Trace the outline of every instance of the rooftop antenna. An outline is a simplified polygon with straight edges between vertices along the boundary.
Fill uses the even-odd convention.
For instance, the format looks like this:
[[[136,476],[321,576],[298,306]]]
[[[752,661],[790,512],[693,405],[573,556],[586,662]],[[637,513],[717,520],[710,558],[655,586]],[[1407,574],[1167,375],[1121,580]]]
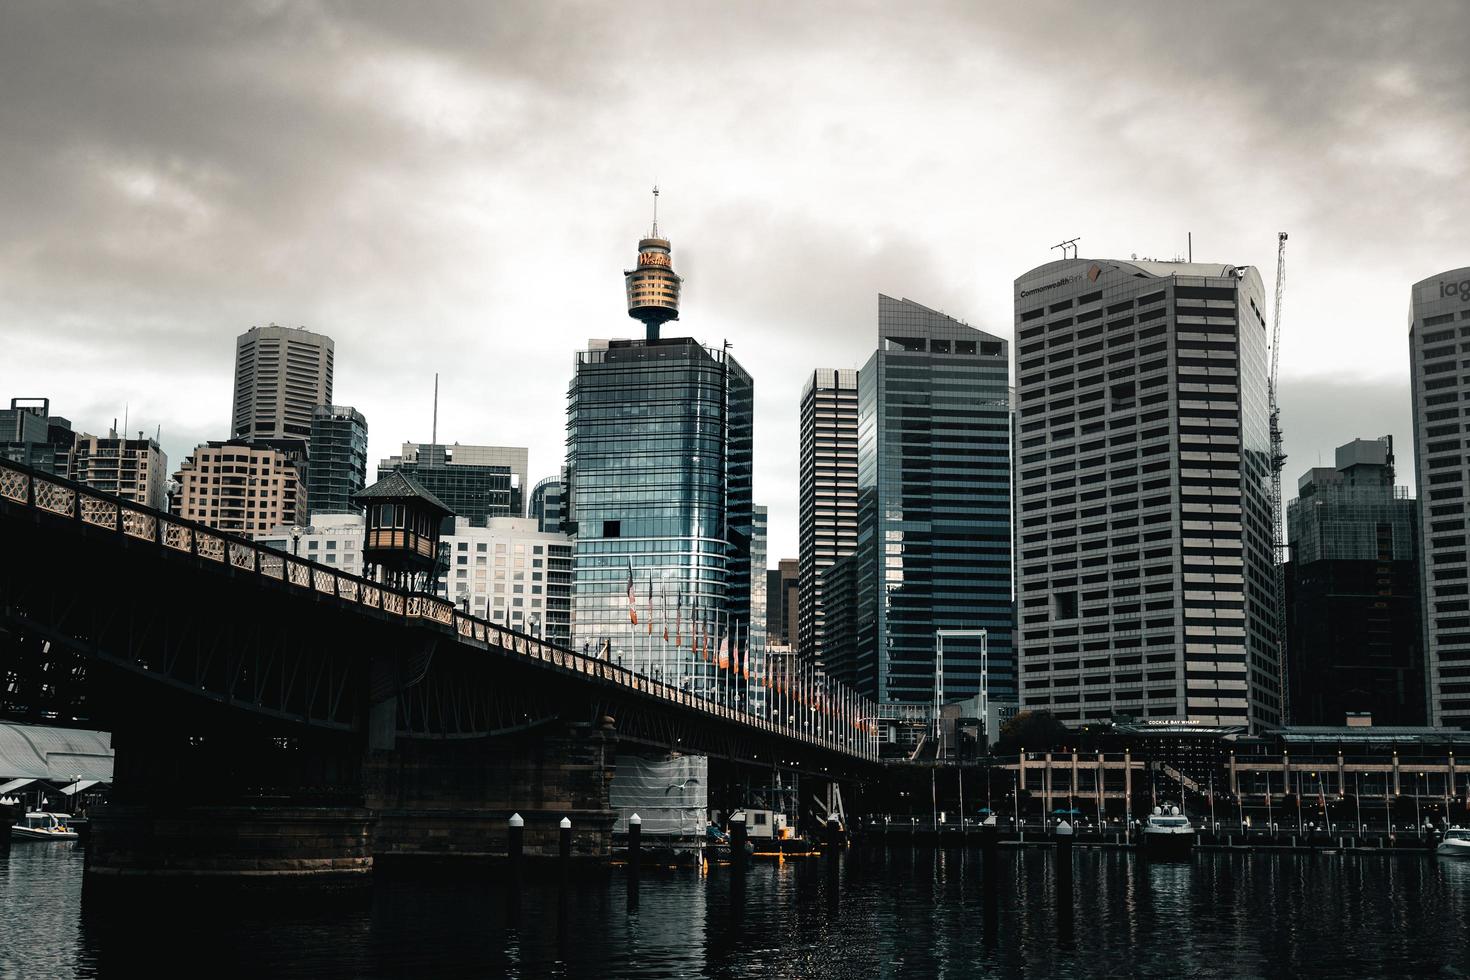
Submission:
[[[655,184],[652,190],[653,200],[653,217],[651,237],[658,238],[657,219],[657,208],[659,192],[659,187]]]
[[[1187,232],[1187,240],[1188,242],[1187,247],[1188,261],[1192,264],[1192,232]]]
[[[122,433],[122,438],[126,440],[126,433],[128,430],[128,424],[129,404],[125,402],[125,409]],[[113,438],[117,438],[117,433],[113,432]]]
[[[1051,246],[1052,249],[1060,249],[1064,260],[1068,258],[1077,258],[1077,245],[1076,243],[1080,241],[1080,237],[1064,241],[1058,244]],[[1071,255],[1069,256],[1067,250],[1071,248]]]
[[[431,445],[437,445],[437,407],[439,383],[439,375],[436,371],[434,382],[433,413],[432,417],[431,438]]]

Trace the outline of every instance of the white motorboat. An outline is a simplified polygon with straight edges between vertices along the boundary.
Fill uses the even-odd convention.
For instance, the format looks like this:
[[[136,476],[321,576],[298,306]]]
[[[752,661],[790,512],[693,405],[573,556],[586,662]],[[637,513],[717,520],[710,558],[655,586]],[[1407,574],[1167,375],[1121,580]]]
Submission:
[[[78,834],[67,826],[68,815],[44,812],[28,812],[20,823],[11,826],[11,840],[44,840],[57,841],[78,839]]]
[[[1143,850],[1148,856],[1160,858],[1186,857],[1191,854],[1196,835],[1195,830],[1187,817],[1181,813],[1178,807],[1171,806],[1166,808],[1155,807],[1153,813],[1147,818],[1142,835]]]
[[[1470,830],[1456,826],[1446,830],[1443,839],[1436,849],[1437,853],[1444,856],[1465,857],[1470,857]]]

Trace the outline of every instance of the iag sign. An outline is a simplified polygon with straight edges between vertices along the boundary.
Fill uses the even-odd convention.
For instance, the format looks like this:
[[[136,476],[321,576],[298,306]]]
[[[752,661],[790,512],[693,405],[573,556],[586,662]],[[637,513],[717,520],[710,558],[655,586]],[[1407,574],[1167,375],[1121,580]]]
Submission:
[[[1462,302],[1470,303],[1470,277],[1456,281],[1439,280],[1439,298],[1457,298]]]

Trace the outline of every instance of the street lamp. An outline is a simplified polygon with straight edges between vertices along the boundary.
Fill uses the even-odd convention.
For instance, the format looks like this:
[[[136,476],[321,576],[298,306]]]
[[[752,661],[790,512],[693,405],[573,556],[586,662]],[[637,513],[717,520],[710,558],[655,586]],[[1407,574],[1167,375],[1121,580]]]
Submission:
[[[300,539],[305,532],[305,528],[299,525],[293,525],[290,530],[293,544],[292,553],[294,557],[299,557],[299,543]]]

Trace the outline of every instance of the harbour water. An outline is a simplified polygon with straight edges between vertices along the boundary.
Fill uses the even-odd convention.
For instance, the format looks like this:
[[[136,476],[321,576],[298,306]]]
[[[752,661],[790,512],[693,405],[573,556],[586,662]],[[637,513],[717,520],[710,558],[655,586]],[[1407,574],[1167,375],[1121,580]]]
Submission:
[[[491,882],[383,879],[355,900],[262,901],[248,897],[118,903],[82,895],[83,853],[66,844],[18,845],[0,864],[0,977],[36,978],[195,975],[275,977],[812,977],[1462,977],[1470,974],[1470,864],[1423,854],[1375,855],[1197,852],[1189,862],[1153,865],[1126,851],[1076,850],[1071,930],[1058,920],[1052,853],[1046,849],[1001,849],[996,909],[986,914],[980,852],[918,848],[888,853],[866,848],[847,852],[836,870],[822,858],[752,866],[741,885],[731,873],[645,872],[632,909],[622,869],[560,889],[555,875],[539,876],[517,903]]]

